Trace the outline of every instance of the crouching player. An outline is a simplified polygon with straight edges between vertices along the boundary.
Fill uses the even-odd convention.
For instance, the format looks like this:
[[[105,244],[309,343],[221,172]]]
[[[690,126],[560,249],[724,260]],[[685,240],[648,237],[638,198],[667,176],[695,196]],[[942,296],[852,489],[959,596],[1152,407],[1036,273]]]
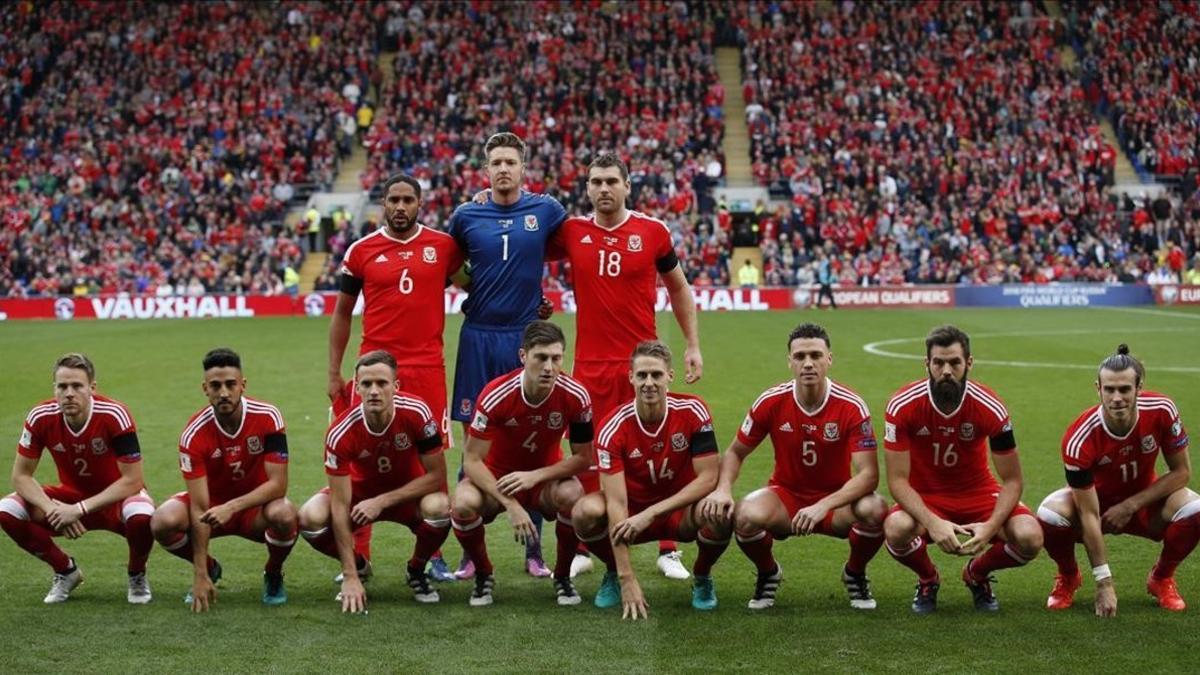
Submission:
[[[788,362],[794,379],[766,390],[753,404],[735,440],[723,457],[718,488],[702,502],[702,512],[708,520],[727,523],[733,517],[738,545],[757,568],[757,583],[748,608],[758,610],[773,606],[783,573],[772,552],[772,541],[795,535],[821,534],[849,540],[850,555],[840,575],[854,609],[874,609],[876,605],[865,568],[883,544],[882,522],[888,505],[874,491],[878,483],[877,446],[866,402],[853,391],[826,378],[832,359],[828,334],[821,326],[802,323],[788,337]],[[735,508],[731,490],[746,457],[769,435],[774,449],[774,470],[767,486],[744,497]]]
[[[616,408],[602,424],[596,445],[597,463],[600,472],[601,492],[587,495],[577,503],[572,516],[579,537],[608,568],[594,602],[600,609],[623,605],[622,618],[647,618],[648,605],[630,562],[629,546],[659,540],[698,541],[699,553],[693,568],[693,608],[712,611],[718,603],[710,570],[729,543],[729,530],[705,525],[697,503],[717,485],[718,451],[711,416],[704,402],[695,396],[667,392],[674,376],[670,349],[660,341],[639,342],[633,353],[630,376],[636,399]]]
[[[424,400],[398,390],[396,360],[387,351],[375,350],[360,357],[355,368],[355,387],[362,404],[343,411],[333,422],[326,437],[325,470],[330,484],[307,501],[299,512],[301,535],[318,551],[341,561],[343,578],[340,596],[343,611],[355,613],[365,609],[365,593],[358,570],[365,566],[354,551],[353,532],[379,521],[392,521],[406,526],[417,536],[413,555],[407,566],[407,582],[418,603],[437,603],[440,597],[423,572],[427,561],[449,535],[449,499],[446,493],[446,468],[438,420]]]
[[[208,554],[210,538],[233,535],[266,544],[268,553],[261,599],[264,604],[281,605],[288,601],[281,567],[293,548],[297,532],[297,509],[286,499],[288,450],[284,420],[276,406],[244,396],[245,384],[239,355],[228,348],[217,348],[207,353],[203,360],[204,377],[202,388],[210,404],[192,417],[181,436],[179,462],[187,489],[167,500],[156,510],[152,523],[155,538],[168,552],[194,564],[194,584],[184,601],[196,612],[205,612],[216,597],[215,584],[221,576],[221,566]]]
[[[17,545],[49,565],[55,573],[45,604],[63,603],[84,578],[75,562],[51,540],[55,535],[76,539],[89,530],[104,529],[126,537],[129,548],[127,601],[135,605],[151,602],[151,591],[146,579],[146,563],[153,545],[149,522],[155,506],[144,490],[140,448],[134,422],[123,404],[95,393],[95,371],[92,362],[83,354],[73,353],[59,358],[54,367],[54,398],[35,407],[28,413],[17,449],[12,475],[14,493],[0,499],[0,525]],[[61,485],[43,486],[33,477],[43,452],[49,448]]]
[[[1076,541],[1083,541],[1096,583],[1095,613],[1102,617],[1116,615],[1117,599],[1102,534],[1129,534],[1164,543],[1158,560],[1147,579],[1147,591],[1164,610],[1183,611],[1186,607],[1173,579],[1175,570],[1200,542],[1200,495],[1186,487],[1190,476],[1188,437],[1173,401],[1162,394],[1142,390],[1145,369],[1123,344],[1099,366],[1096,385],[1101,403],[1088,409],[1070,425],[1061,444],[1068,486],[1049,495],[1038,509],[1048,554],[1056,561],[1058,573],[1046,606],[1052,610],[1068,609],[1081,582],[1074,549]],[[1155,465],[1161,452],[1169,471],[1156,477]]]

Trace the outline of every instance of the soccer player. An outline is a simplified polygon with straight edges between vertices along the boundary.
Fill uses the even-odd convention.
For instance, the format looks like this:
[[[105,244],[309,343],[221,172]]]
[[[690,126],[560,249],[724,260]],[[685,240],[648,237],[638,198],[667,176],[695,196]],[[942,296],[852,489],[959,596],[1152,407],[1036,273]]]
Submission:
[[[430,585],[424,571],[426,562],[448,536],[450,523],[442,436],[432,410],[422,399],[398,389],[396,360],[388,351],[375,350],[360,357],[355,368],[355,383],[361,405],[342,412],[328,429],[325,446],[325,470],[330,484],[311,498],[299,511],[301,534],[316,550],[341,561],[343,569],[341,600],[343,611],[354,613],[365,610],[365,592],[358,572],[363,566],[353,550],[352,532],[381,520],[399,523],[409,528],[417,538],[414,553],[407,566],[407,583],[420,603],[438,603],[439,595]]]
[[[603,419],[612,411],[635,397],[629,376],[629,355],[640,342],[657,339],[655,319],[657,280],[661,279],[671,299],[672,310],[687,344],[684,359],[686,367],[685,381],[690,384],[699,380],[703,370],[694,299],[674,250],[668,228],[663,222],[625,208],[630,189],[629,170],[617,154],[598,154],[589,166],[587,192],[595,211],[589,218],[569,217],[552,241],[549,257],[565,257],[570,261],[577,309],[576,347],[573,376],[589,390],[597,419]],[[689,575],[673,542],[662,541],[657,566],[668,578],[687,579]],[[593,471],[583,477],[587,488],[598,489],[598,479]],[[590,559],[584,557],[573,564],[576,573],[590,569]]]
[[[521,346],[523,329],[538,316],[542,301],[541,283],[547,242],[567,217],[564,207],[552,197],[522,191],[527,148],[522,138],[505,131],[491,136],[485,143],[485,166],[490,182],[490,190],[482,196],[482,203],[472,201],[459,206],[451,216],[448,229],[469,261],[469,295],[463,306],[465,320],[461,328],[455,370],[452,418],[463,423],[465,435],[473,416],[475,401],[487,382],[522,366],[516,356]],[[539,547],[540,537],[535,537],[527,553],[527,571],[534,576],[547,576]],[[473,571],[465,559],[458,572],[458,578],[469,578]],[[534,521],[540,532],[541,521]]]
[[[1047,551],[1059,568],[1047,605],[1050,610],[1068,609],[1082,581],[1074,553],[1075,542],[1082,541],[1088,554],[1096,584],[1095,613],[1100,617],[1116,616],[1117,598],[1102,534],[1129,534],[1164,543],[1160,554],[1147,579],[1147,590],[1165,610],[1182,611],[1187,607],[1176,586],[1173,572],[1200,542],[1200,496],[1186,486],[1190,477],[1187,435],[1174,402],[1163,394],[1142,390],[1146,370],[1123,343],[1099,365],[1096,384],[1100,402],[1082,413],[1068,428],[1061,442],[1068,486],[1049,495],[1038,508]],[[1155,465],[1160,452],[1169,470],[1161,476],[1155,474]]]
[[[711,416],[705,403],[697,396],[668,392],[674,374],[670,349],[660,341],[639,342],[633,353],[628,377],[636,390],[636,398],[619,407],[603,422],[596,442],[597,462],[601,475],[601,492],[589,494],[578,502],[572,516],[580,537],[608,568],[594,602],[600,609],[622,605],[622,618],[647,618],[648,605],[630,562],[629,546],[655,540],[698,541],[699,553],[694,566],[692,605],[697,610],[714,610],[718,603],[710,569],[728,545],[730,531],[706,525],[697,503],[716,486],[718,470],[717,446]]]
[[[55,574],[45,604],[63,603],[84,579],[75,561],[52,541],[53,535],[76,539],[89,530],[104,529],[125,537],[129,547],[127,601],[132,604],[148,604],[153,597],[146,576],[146,563],[154,543],[149,522],[155,506],[144,488],[140,447],[134,422],[127,408],[121,403],[96,393],[95,367],[87,356],[73,352],[58,359],[53,370],[54,398],[35,406],[27,415],[16,453],[12,474],[14,492],[0,499],[0,526],[23,549],[48,564]],[[49,449],[61,484],[43,487],[34,476],[43,451]]]
[[[886,408],[884,445],[889,488],[896,502],[883,523],[889,553],[919,576],[911,611],[922,615],[935,610],[941,578],[928,553],[926,537],[945,552],[972,557],[962,570],[962,579],[971,592],[977,611],[998,611],[999,605],[991,589],[991,572],[1028,564],[1042,547],[1042,531],[1029,509],[1020,502],[1023,480],[1011,420],[1001,399],[987,387],[968,379],[972,361],[968,334],[953,326],[946,325],[933,329],[926,338],[926,378],[905,386],[892,396]],[[999,483],[988,469],[985,441],[991,452]]]
[[[187,488],[164,502],[154,514],[152,526],[156,540],[173,555],[193,563],[195,572],[192,588],[185,600],[194,612],[205,612],[216,599],[215,583],[221,576],[221,567],[209,554],[209,539],[233,534],[267,545],[269,559],[265,565],[262,603],[276,606],[287,602],[282,567],[295,542],[297,530],[297,509],[286,499],[288,450],[284,420],[276,406],[247,397],[240,356],[228,348],[210,350],[202,360],[204,375],[202,388],[210,404],[191,417],[179,441],[179,463]]]
[[[872,609],[876,607],[865,568],[883,544],[882,522],[887,510],[886,502],[874,491],[878,484],[877,446],[866,402],[850,389],[826,377],[833,360],[829,335],[823,327],[805,322],[788,335],[788,365],[794,378],[764,391],[750,409],[736,437],[724,455],[717,488],[702,503],[704,518],[726,524],[732,517],[739,546],[757,568],[757,583],[748,608],[757,610],[772,607],[783,574],[771,551],[773,540],[798,535],[820,534],[849,540],[850,555],[840,575],[853,609]],[[774,470],[768,484],[734,504],[732,488],[748,455],[769,435],[774,449]]]
[[[443,338],[445,321],[444,290],[450,278],[463,266],[463,255],[452,237],[417,222],[422,189],[415,177],[396,173],[383,184],[383,227],[353,243],[346,251],[340,274],[340,290],[330,326],[328,389],[335,417],[358,403],[356,386],[343,380],[341,368],[350,333],[352,313],[361,293],[364,300],[363,335],[359,355],[382,349],[392,354],[398,365],[398,377],[404,390],[428,403],[440,426],[440,436],[450,445]],[[364,567],[357,572],[362,580],[371,576],[370,555],[371,525],[355,529],[355,550]],[[440,558],[435,559],[431,572],[437,580],[453,580]]]
[[[591,463],[593,430],[590,398],[585,388],[561,371],[566,339],[558,325],[537,320],[525,329],[519,355],[523,367],[491,381],[480,394],[465,446],[464,475],[454,494],[452,521],[456,536],[476,567],[475,588],[468,602],[472,606],[491,605],[494,582],[493,567],[487,553],[483,524],[492,521],[502,510],[507,512],[516,540],[523,544],[538,536],[526,510],[540,510],[545,517],[556,517],[557,556],[553,574],[558,605],[575,605],[581,601],[569,577],[570,563],[578,544],[571,521],[571,509],[584,491],[576,477]],[[560,443],[568,428],[572,455],[563,459]]]

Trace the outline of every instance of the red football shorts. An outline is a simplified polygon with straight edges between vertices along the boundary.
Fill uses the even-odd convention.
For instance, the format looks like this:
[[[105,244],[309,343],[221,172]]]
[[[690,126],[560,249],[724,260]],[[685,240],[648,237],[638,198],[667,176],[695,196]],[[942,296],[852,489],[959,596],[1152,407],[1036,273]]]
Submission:
[[[444,448],[449,449],[453,447],[453,439],[450,429],[447,403],[446,376],[444,367],[401,366],[398,375],[401,390],[416,395],[426,402],[432,413],[434,419],[438,420]],[[346,410],[361,403],[361,398],[356,390],[355,381],[350,379],[331,405],[334,417]]]
[[[1143,507],[1134,513],[1122,531],[1116,533],[1104,528],[1104,534],[1124,534],[1136,536],[1154,541],[1162,541],[1165,525],[1161,519],[1161,514],[1166,502],[1165,497]],[[1100,501],[1100,513],[1102,514],[1116,504]],[[1081,528],[1077,535],[1077,540],[1082,544],[1082,533]]]
[[[695,535],[684,537],[680,530],[688,511],[693,507],[689,505],[657,518],[643,531],[639,535],[634,542],[636,544],[664,540],[689,542],[694,540]],[[649,506],[629,503],[629,515],[635,515]]]
[[[992,516],[999,494],[990,490],[950,495],[930,494],[921,495],[923,502],[929,510],[942,519],[961,525],[986,521]],[[1018,502],[1009,515],[1009,519],[1021,515],[1034,516],[1024,503]],[[896,503],[889,511],[889,514],[904,510]]]
[[[767,489],[773,494],[780,499],[786,511],[789,521],[795,518],[798,511],[819,501],[822,497],[818,496],[800,495],[781,486],[773,485],[768,485]],[[835,510],[830,510],[814,530],[815,534],[837,537],[833,530],[832,525]]]
[[[265,527],[260,530],[255,527],[256,519],[262,509],[261,505],[237,512],[225,525],[211,528],[210,538],[214,538],[235,535],[260,543],[265,543],[264,533]],[[173,495],[170,499],[178,500],[183,503],[186,508],[190,509],[190,495],[185,491]]]
[[[137,515],[153,516],[154,504],[152,499],[144,489],[132,496],[99,510],[88,512],[79,521],[89,530],[105,530],[124,536],[125,532],[124,523],[127,518]],[[67,504],[77,503],[90,496],[66,485],[43,486],[43,490],[50,499]],[[5,496],[4,500],[11,500],[16,508],[24,512],[24,520],[29,520],[28,507],[24,499],[15,493]],[[61,534],[56,531],[55,536]]]
[[[384,521],[397,523],[405,526],[414,531],[419,527],[423,520],[420,513],[419,500],[409,500],[383,510],[374,522]],[[356,495],[352,495],[351,508],[366,498]],[[318,493],[329,496],[332,490],[327,486],[320,489]],[[370,524],[359,525],[351,521],[352,530],[357,530]]]
[[[591,399],[593,411],[593,417],[597,424],[616,408],[635,399],[635,392],[629,379],[630,365],[628,361],[575,361],[572,377],[584,385]]]

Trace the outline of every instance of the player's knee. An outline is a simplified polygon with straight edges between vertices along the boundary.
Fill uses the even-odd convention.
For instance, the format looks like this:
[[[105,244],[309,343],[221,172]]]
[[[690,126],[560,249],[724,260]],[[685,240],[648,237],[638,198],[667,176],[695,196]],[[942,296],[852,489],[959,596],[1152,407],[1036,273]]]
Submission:
[[[887,516],[883,522],[884,533],[888,543],[894,546],[900,546],[912,540],[916,534],[916,521],[910,516],[902,511],[897,511]]]
[[[599,494],[592,494],[584,497],[576,502],[572,511],[572,518],[573,524],[577,531],[594,531],[600,528],[606,514],[604,498]]]
[[[853,509],[857,522],[870,527],[881,527],[887,514],[888,505],[884,499],[877,494],[872,493],[857,500]]]
[[[464,488],[460,483],[460,488],[454,497],[452,505],[452,517],[457,520],[462,521],[472,521],[477,518],[481,507],[481,499],[478,493],[472,489]]]
[[[169,499],[156,509],[151,518],[151,531],[156,540],[162,543],[166,543],[180,533],[188,530],[189,524],[187,509],[177,500]]]
[[[1029,559],[1036,557],[1043,547],[1044,542],[1042,529],[1034,519],[1023,518],[1020,525],[1014,528],[1013,545],[1024,558]]]
[[[424,519],[433,520],[442,520],[450,517],[450,500],[447,494],[443,492],[435,492],[424,496],[421,500],[420,505],[421,514]]]
[[[736,505],[733,521],[735,530],[742,535],[755,534],[766,527],[770,515],[768,511],[755,501],[745,500]]]
[[[556,485],[554,490],[555,510],[560,512],[572,510],[573,506],[584,496],[584,491],[580,483],[576,479],[561,480]]]
[[[31,517],[25,506],[24,501],[15,495],[10,495],[0,499],[0,522],[5,523],[6,527],[14,523],[10,521],[29,521]]]
[[[300,529],[310,531],[318,530],[326,526],[329,520],[329,509],[327,500],[314,497],[306,502],[298,511],[297,518]]]
[[[295,527],[298,521],[296,508],[285,497],[268,502],[263,509],[263,514],[269,525],[273,528],[286,528]]]

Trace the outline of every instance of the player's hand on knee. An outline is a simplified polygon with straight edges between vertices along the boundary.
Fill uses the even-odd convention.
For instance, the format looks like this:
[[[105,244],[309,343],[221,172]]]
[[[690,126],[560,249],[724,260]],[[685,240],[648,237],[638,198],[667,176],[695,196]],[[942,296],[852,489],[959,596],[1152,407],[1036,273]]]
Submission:
[[[731,521],[735,506],[734,500],[728,492],[721,490],[715,490],[700,502],[700,511],[703,518],[711,522],[724,525]]]
[[[512,496],[522,491],[531,489],[537,485],[532,472],[517,471],[505,475],[497,480],[497,489],[503,494],[507,496]]]
[[[621,582],[622,610],[622,620],[629,619],[635,621],[641,618],[648,619],[648,605],[641,588],[636,579]]]
[[[199,613],[207,611],[211,604],[215,604],[216,598],[216,588],[205,573],[202,577],[198,577],[194,580],[192,590],[192,601],[191,610],[195,613]]]
[[[343,613],[357,613],[365,611],[366,607],[366,596],[364,587],[360,579],[356,578],[345,577],[341,586],[342,609]]]
[[[1117,597],[1115,592],[1115,588],[1110,578],[1105,582],[1098,583],[1096,588],[1095,605],[1095,612],[1098,617],[1106,618],[1116,616],[1117,610]]]

